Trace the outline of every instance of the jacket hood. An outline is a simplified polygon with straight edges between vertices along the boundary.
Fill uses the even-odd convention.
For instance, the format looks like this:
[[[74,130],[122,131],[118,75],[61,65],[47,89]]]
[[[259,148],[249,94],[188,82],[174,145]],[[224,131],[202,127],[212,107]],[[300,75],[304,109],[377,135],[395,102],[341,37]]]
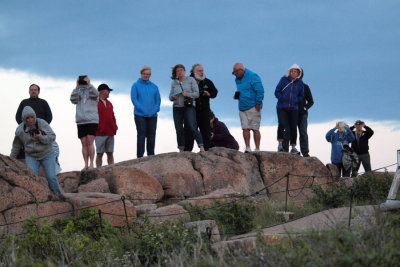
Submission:
[[[22,112],[21,119],[22,117],[23,122],[26,122],[26,118],[29,117],[34,117],[34,118],[36,122],[36,114],[32,107],[28,106],[25,106]]]
[[[303,79],[304,75],[304,70],[301,68],[300,72],[301,71],[300,79]]]
[[[302,69],[297,64],[293,64],[287,71],[286,73],[286,77],[289,77],[290,75],[290,70],[293,69],[298,69],[300,72],[300,74],[298,78],[301,79],[303,75],[302,73]]]

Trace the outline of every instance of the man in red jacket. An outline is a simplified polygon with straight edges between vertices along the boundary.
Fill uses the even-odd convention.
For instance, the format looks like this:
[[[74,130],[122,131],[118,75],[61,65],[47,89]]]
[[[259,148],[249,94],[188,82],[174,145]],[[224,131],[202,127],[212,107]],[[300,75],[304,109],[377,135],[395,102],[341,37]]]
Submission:
[[[102,164],[102,158],[104,153],[108,154],[107,155],[107,161],[109,165],[114,163],[113,153],[114,149],[114,137],[118,128],[116,122],[113,110],[113,106],[111,102],[107,100],[111,91],[114,90],[109,88],[107,84],[101,84],[98,88],[99,93],[98,110],[99,118],[99,122],[95,138],[96,150],[97,155],[96,158],[96,166],[101,168]]]

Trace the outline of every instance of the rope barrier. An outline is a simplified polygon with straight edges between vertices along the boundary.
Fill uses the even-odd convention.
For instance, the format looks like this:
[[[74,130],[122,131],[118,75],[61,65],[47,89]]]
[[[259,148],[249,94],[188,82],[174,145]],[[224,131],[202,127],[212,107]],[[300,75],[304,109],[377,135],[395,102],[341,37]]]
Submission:
[[[208,199],[216,200],[219,199],[237,199],[246,199],[251,197],[263,195],[268,195],[287,192],[291,198],[295,198],[307,188],[311,188],[315,186],[320,186],[335,183],[338,181],[332,181],[320,184],[314,184],[316,178],[322,178],[333,177],[324,175],[322,176],[310,176],[295,174],[290,173],[290,176],[301,177],[307,177],[307,179],[303,186],[299,188],[283,190],[284,191],[267,192],[264,194],[259,193],[266,190],[281,181],[285,178],[289,176],[289,173],[286,174],[267,186],[251,194],[239,196],[235,195],[226,195],[221,197],[217,197],[201,198],[201,200]],[[104,214],[112,216],[118,216],[122,217],[125,216],[127,225],[129,230],[129,226],[125,202],[126,197],[122,196],[121,199],[111,201],[94,205],[76,209],[72,210],[74,211],[78,211],[91,208],[108,205],[109,204],[120,201],[122,200],[124,207],[125,214],[121,215],[117,214],[107,213],[103,211],[100,212],[99,215]],[[170,214],[151,215],[147,217],[164,217],[180,215],[191,213],[188,211],[183,212]],[[64,214],[71,213],[72,211],[66,211],[38,217],[36,218],[41,219],[51,217]],[[233,202],[228,202],[217,205],[212,207],[208,207],[204,208],[199,211],[191,211],[194,212],[199,212],[215,208],[232,203]],[[22,223],[26,220],[19,220],[21,221],[12,222],[0,225],[0,227],[8,226],[16,224]],[[127,200],[133,201],[138,200],[147,200],[156,201],[159,199],[141,198],[131,198]],[[200,198],[196,197],[197,198],[172,198],[168,200],[197,200]],[[397,163],[389,165],[375,169],[370,172],[372,172],[390,167],[397,165]],[[295,195],[290,195],[290,191],[296,191],[299,190],[301,191]],[[310,186],[306,186],[310,178],[313,179]],[[342,179],[349,179],[352,177],[342,177]],[[139,216],[139,218],[143,216]]]

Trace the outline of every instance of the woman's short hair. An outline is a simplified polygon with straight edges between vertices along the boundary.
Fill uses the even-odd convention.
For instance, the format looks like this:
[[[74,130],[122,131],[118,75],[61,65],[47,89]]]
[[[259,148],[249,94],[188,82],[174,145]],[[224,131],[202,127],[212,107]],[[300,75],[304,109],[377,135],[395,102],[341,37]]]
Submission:
[[[145,65],[141,68],[140,73],[141,75],[144,71],[149,70],[151,74],[151,68],[149,66]]]
[[[185,69],[184,65],[180,64],[176,64],[172,69],[172,74],[171,79],[177,79],[177,77],[176,72],[177,68],[183,68],[185,71]]]

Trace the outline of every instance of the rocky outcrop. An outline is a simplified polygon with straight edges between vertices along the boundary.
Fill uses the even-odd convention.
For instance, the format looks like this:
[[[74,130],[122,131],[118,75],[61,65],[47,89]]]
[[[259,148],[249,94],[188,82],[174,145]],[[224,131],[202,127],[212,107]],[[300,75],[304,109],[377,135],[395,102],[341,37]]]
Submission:
[[[307,187],[318,184],[323,185],[334,180],[335,166],[326,167],[316,158],[305,158],[288,153],[262,152],[246,154],[238,151],[224,148],[213,148],[206,152],[198,153],[168,153],[126,161],[111,165],[80,172],[60,173],[58,177],[60,184],[67,196],[67,202],[53,201],[54,197],[48,188],[46,178],[34,175],[23,163],[0,154],[0,233],[4,233],[16,227],[7,224],[25,219],[28,215],[45,216],[55,214],[66,217],[77,213],[81,208],[93,206],[109,219],[114,226],[124,226],[126,222],[121,197],[125,197],[126,208],[132,222],[137,210],[133,205],[138,205],[140,214],[147,214],[152,222],[160,222],[166,220],[176,221],[180,218],[188,220],[189,216],[182,206],[188,205],[209,206],[216,200],[222,202],[234,200],[238,197],[265,195],[270,198],[280,200],[285,196],[286,182],[289,176],[290,196],[298,200],[304,200],[312,196],[312,191]],[[175,199],[183,199],[178,204],[156,208],[155,203]],[[139,206],[145,204],[151,206]]]
[[[328,182],[334,181],[331,171],[316,157],[302,157],[298,155],[289,153],[261,152],[255,154],[260,164],[260,171],[264,181],[268,195],[270,199],[281,200],[286,196],[286,190],[287,178],[289,178],[288,188],[291,196],[296,196],[296,200],[301,200],[308,199],[313,194],[310,188],[313,185],[320,185],[325,187]]]
[[[86,192],[77,194],[71,193],[65,193],[66,200],[72,204],[74,208],[75,215],[78,215],[83,208],[91,207],[99,211],[100,210],[102,215],[108,220],[110,221],[111,225],[118,227],[126,226],[126,215],[128,215],[128,222],[133,223],[135,219],[136,215],[136,209],[130,201],[125,201],[125,207],[122,199],[120,195],[111,194],[107,193],[100,193]],[[125,213],[125,209],[126,207],[126,214]]]
[[[43,177],[37,176],[23,163],[19,161],[0,154],[0,237],[11,234],[18,234],[22,233],[22,222],[30,216],[45,217],[51,222],[56,218],[72,216],[72,206],[68,203],[50,200],[57,199],[48,188],[47,180]]]
[[[153,223],[158,223],[163,222],[168,220],[169,221],[177,223],[181,220],[186,221],[188,221],[190,218],[189,214],[182,206],[174,204],[175,205],[172,205],[161,207],[155,210],[152,210],[148,215],[149,221]]]

